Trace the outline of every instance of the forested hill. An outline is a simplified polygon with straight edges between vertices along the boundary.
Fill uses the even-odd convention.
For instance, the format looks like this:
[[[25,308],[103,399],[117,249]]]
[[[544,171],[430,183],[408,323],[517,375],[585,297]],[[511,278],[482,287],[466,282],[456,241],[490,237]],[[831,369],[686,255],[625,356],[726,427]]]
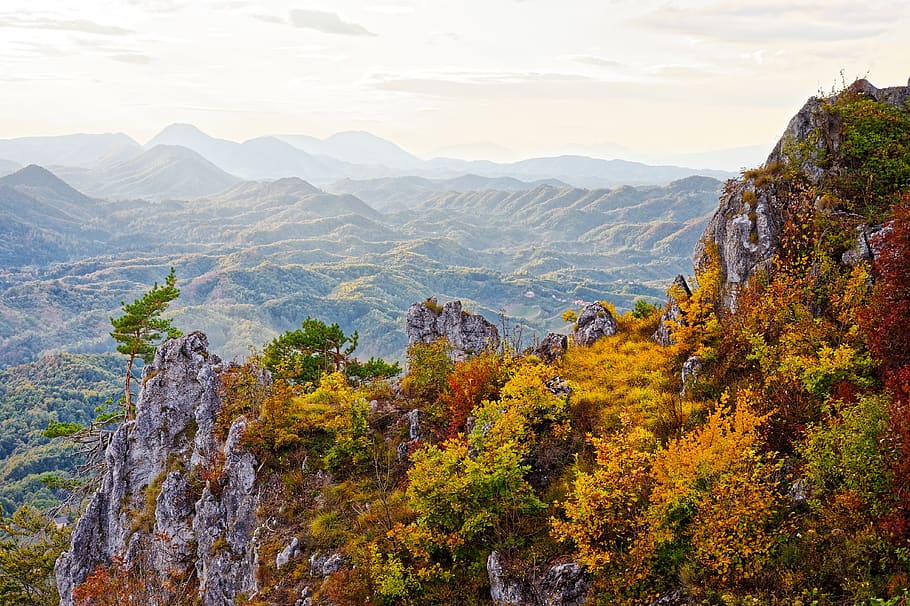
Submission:
[[[359,331],[363,353],[401,360],[407,343],[401,329],[407,305],[432,294],[461,300],[492,320],[504,313],[510,324],[521,323],[529,340],[561,325],[560,313],[574,301],[607,296],[626,309],[640,296],[657,303],[674,274],[691,272],[690,251],[714,207],[721,183],[708,178],[692,177],[663,186],[594,190],[510,181],[510,191],[463,189],[488,185],[470,180],[445,184],[461,192],[431,191],[407,212],[380,212],[353,195],[327,193],[298,178],[234,184],[218,194],[186,201],[105,200],[85,197],[45,168],[30,166],[0,181],[0,366],[14,365],[59,351],[90,353],[112,351],[108,322],[122,301],[131,300],[175,266],[182,295],[173,307],[178,325],[205,330],[214,348],[229,358],[260,346],[309,315],[339,323],[347,332]]]

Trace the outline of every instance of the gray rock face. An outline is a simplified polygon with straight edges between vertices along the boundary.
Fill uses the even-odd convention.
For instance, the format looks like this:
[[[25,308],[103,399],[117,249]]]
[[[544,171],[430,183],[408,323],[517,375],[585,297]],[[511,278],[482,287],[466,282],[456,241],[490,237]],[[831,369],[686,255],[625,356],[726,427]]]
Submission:
[[[841,261],[846,264],[851,266],[855,266],[864,261],[873,263],[880,254],[884,244],[884,240],[887,235],[893,228],[889,223],[885,225],[876,225],[870,226],[866,225],[862,225],[857,228],[857,241],[854,247],[842,254]]]
[[[219,481],[207,484],[200,499],[195,503],[195,516],[191,525],[198,544],[196,569],[200,584],[199,589],[204,606],[217,606],[233,604],[238,593],[252,594],[258,588],[255,576],[257,558],[255,534],[257,521],[256,514],[259,504],[256,476],[257,462],[254,456],[242,448],[241,439],[247,427],[247,420],[241,416],[232,423],[220,455],[216,454],[216,460],[223,459],[223,470]]]
[[[487,559],[487,570],[491,587],[490,591],[492,600],[496,606],[519,606],[527,603],[525,600],[524,589],[518,581],[505,574],[502,565],[501,557],[498,551],[493,551]]]
[[[580,565],[574,562],[569,562],[550,567],[539,585],[538,593],[541,598],[539,603],[549,606],[579,606],[584,603],[591,584]]]
[[[690,385],[696,381],[702,369],[701,359],[697,356],[692,356],[684,362],[681,370],[682,388],[680,395],[685,396],[687,390]]]
[[[295,536],[291,541],[276,557],[276,568],[280,569],[284,566],[297,554],[298,550],[299,540]]]
[[[500,343],[500,339],[497,327],[481,316],[463,311],[461,301],[448,302],[440,308],[434,298],[411,305],[407,312],[406,327],[409,344],[420,343],[431,343],[441,338],[445,338],[451,348],[451,355],[454,360],[462,360],[471,355],[498,348]]]
[[[691,296],[691,291],[685,279],[682,275],[677,275],[670,290],[667,295],[667,302],[665,310],[661,316],[659,326],[652,336],[652,340],[663,346],[669,346],[675,343],[670,326],[671,323],[684,324],[684,320],[680,306],[678,297],[683,297],[687,298]]]
[[[255,520],[255,459],[240,448],[239,438],[245,425],[235,423],[222,449],[213,431],[215,414],[219,407],[216,372],[220,359],[207,353],[207,339],[203,333],[195,332],[160,346],[153,362],[143,369],[142,388],[138,399],[136,419],[118,427],[105,454],[105,467],[100,487],[74,530],[70,549],[59,557],[55,570],[62,605],[72,605],[72,591],[99,565],[106,566],[121,557],[125,566],[141,565],[149,597],[163,604],[170,598],[170,580],[192,578],[195,571],[202,601],[207,606],[233,603],[236,593],[256,588],[250,537]],[[208,486],[199,498],[193,495],[192,469],[203,461],[216,460],[223,456],[224,466],[216,499]],[[212,547],[222,531],[233,561],[227,568],[219,563],[222,552]]]
[[[717,211],[710,221],[694,252],[695,269],[704,268],[709,258],[709,247],[716,247],[721,273],[721,292],[723,307],[735,311],[738,294],[754,275],[768,268],[779,247],[786,202],[776,194],[773,179],[766,175],[756,174],[728,184]],[[803,173],[809,184],[816,186],[837,175],[841,168],[831,164],[831,159],[840,157],[843,140],[841,117],[825,111],[825,105],[833,100],[812,97],[791,120],[786,130],[766,161],[765,171],[784,165]],[[848,89],[850,93],[898,106],[910,99],[910,87],[897,87],[878,89],[865,80],[858,80]]]
[[[757,186],[753,178],[735,183],[721,196],[719,208],[707,226],[701,240],[697,243],[694,253],[694,263],[697,270],[706,267],[710,259],[709,244],[716,251],[721,273],[721,292],[723,305],[731,311],[735,309],[735,302],[739,293],[753,276],[769,266],[780,245],[780,236],[784,225],[783,206],[773,189]]]
[[[690,602],[682,591],[678,589],[676,589],[663,595],[656,600],[650,603],[649,606],[687,606]]]
[[[570,562],[535,569],[521,579],[508,573],[504,568],[501,554],[494,550],[487,559],[487,568],[491,589],[491,599],[496,606],[580,606],[585,603],[591,584],[591,580],[578,563]]]
[[[310,556],[309,561],[310,575],[319,576],[324,578],[344,568],[349,565],[348,559],[339,552],[332,552],[327,554],[323,554],[317,553]]]
[[[574,340],[577,345],[584,346],[589,346],[602,337],[615,335],[617,328],[617,324],[610,311],[600,302],[594,302],[584,308],[578,318],[574,335]]]
[[[551,363],[564,355],[568,347],[568,339],[566,335],[555,333],[548,333],[536,348],[531,353],[547,363]]]

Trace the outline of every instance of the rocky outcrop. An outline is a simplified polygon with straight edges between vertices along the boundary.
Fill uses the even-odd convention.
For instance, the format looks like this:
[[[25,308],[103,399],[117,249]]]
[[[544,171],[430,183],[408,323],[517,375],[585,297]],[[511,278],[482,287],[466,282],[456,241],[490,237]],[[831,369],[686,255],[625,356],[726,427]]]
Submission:
[[[617,328],[617,324],[609,309],[599,302],[595,302],[587,305],[578,317],[574,334],[574,340],[577,345],[584,346],[589,346],[602,337],[615,335]]]
[[[255,486],[256,460],[239,445],[246,421],[236,420],[223,444],[214,431],[215,416],[220,406],[217,390],[217,373],[221,360],[208,353],[206,335],[195,332],[160,346],[152,363],[144,367],[135,420],[123,423],[116,431],[105,454],[105,467],[99,488],[74,529],[70,549],[59,557],[55,570],[62,605],[72,605],[72,592],[97,566],[109,566],[116,562],[140,575],[149,603],[168,603],[174,591],[195,587],[204,606],[232,604],[238,593],[255,591],[253,530],[257,505]],[[201,488],[201,469],[206,466],[211,480]]]
[[[732,184],[721,197],[719,209],[709,222],[701,239],[695,247],[694,260],[696,271],[700,271],[713,261],[719,263],[722,301],[726,309],[733,311],[738,294],[753,276],[770,265],[772,259],[779,249],[781,232],[784,224],[784,203],[773,188],[760,186],[753,177]]]
[[[842,254],[841,261],[846,264],[851,266],[855,266],[864,261],[872,264],[881,252],[884,245],[885,238],[890,231],[894,228],[889,224],[884,225],[860,225],[857,229],[857,241],[853,247]]]
[[[683,364],[681,370],[681,377],[682,387],[680,396],[684,397],[690,385],[694,384],[697,380],[702,370],[702,364],[700,356],[690,356]]]
[[[501,554],[494,550],[487,559],[487,570],[490,582],[491,599],[496,606],[580,606],[585,603],[592,582],[580,565],[574,562],[565,562],[527,571],[520,577],[510,573],[505,568]]]
[[[451,348],[451,357],[455,360],[461,360],[484,351],[498,349],[500,342],[500,338],[497,327],[478,314],[471,314],[463,310],[461,301],[448,302],[441,308],[437,303],[436,298],[432,297],[426,301],[411,305],[407,312],[406,327],[409,344],[428,343],[444,338]]]
[[[531,353],[549,364],[553,362],[564,355],[568,347],[568,336],[556,333],[548,333],[544,338]]]
[[[685,279],[682,275],[677,275],[667,295],[667,301],[665,309],[660,318],[658,328],[652,336],[652,340],[663,346],[669,346],[675,343],[672,334],[672,328],[673,324],[684,324],[684,318],[679,303],[680,298],[688,299],[691,295],[691,291]]]
[[[779,249],[787,202],[786,192],[777,192],[776,182],[783,170],[801,173],[809,186],[821,186],[836,178],[845,167],[839,165],[843,143],[842,120],[838,113],[826,111],[826,106],[835,99],[812,97],[792,119],[762,168],[746,172],[741,180],[729,182],[717,208],[693,254],[696,270],[702,269],[715,254],[720,270],[722,303],[727,310],[735,310],[737,295],[753,276],[770,268],[772,259]],[[857,80],[846,92],[901,107],[910,97],[910,87],[877,88],[865,80]]]

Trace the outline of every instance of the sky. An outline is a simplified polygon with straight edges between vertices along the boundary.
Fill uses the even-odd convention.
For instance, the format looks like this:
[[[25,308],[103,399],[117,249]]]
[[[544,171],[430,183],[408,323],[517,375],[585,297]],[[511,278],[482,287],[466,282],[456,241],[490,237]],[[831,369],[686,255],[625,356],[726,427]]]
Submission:
[[[910,68],[910,3],[903,0],[458,0],[288,1],[278,0],[2,0],[0,12],[0,138],[82,132],[124,132],[143,143],[172,122],[192,123],[211,135],[239,141],[266,134],[305,134],[322,138],[343,130],[365,130],[392,140],[418,156],[450,155],[501,160],[566,153],[658,161],[682,160],[735,163],[760,149],[763,156],[807,98],[864,76],[879,87],[907,84]]]

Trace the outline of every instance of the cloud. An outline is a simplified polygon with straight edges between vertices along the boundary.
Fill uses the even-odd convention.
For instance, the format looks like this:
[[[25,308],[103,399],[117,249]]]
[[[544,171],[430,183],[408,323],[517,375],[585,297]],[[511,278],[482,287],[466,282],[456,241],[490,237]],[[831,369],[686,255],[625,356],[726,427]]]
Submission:
[[[152,59],[148,56],[143,54],[130,52],[123,53],[119,53],[110,55],[110,58],[116,61],[133,64],[142,65],[149,64]]]
[[[619,69],[627,67],[621,62],[603,58],[602,57],[586,55],[577,55],[571,57],[572,60],[578,63],[596,66],[599,67]]]
[[[297,27],[318,31],[323,33],[358,36],[372,36],[376,35],[359,24],[343,21],[338,14],[324,11],[300,9],[294,9],[289,12],[290,22]]]
[[[746,3],[723,0],[698,8],[683,7],[678,4],[668,4],[640,18],[637,23],[649,29],[730,43],[748,43],[781,41],[804,42],[833,42],[866,39],[878,36],[891,28],[896,18],[908,10],[890,2],[877,2],[857,3],[852,0],[831,0],[824,2],[809,0],[765,0],[759,3]]]
[[[531,97],[550,98],[579,97],[609,93],[622,96],[634,93],[640,83],[595,78],[573,73],[518,71],[472,71],[441,70],[406,73],[374,73],[364,81],[367,87],[381,90],[437,97],[463,98],[468,97]]]
[[[177,0],[127,0],[128,4],[135,6],[147,12],[158,13],[162,13],[175,12],[179,10],[183,7],[182,3]]]
[[[287,20],[283,18],[273,15],[256,13],[251,15],[253,18],[263,22],[277,24],[286,24]]]
[[[383,14],[397,15],[408,14],[413,14],[415,11],[414,7],[402,5],[383,4],[381,5],[370,5],[366,7],[367,11]]]
[[[126,29],[121,27],[100,24],[93,21],[82,19],[68,20],[36,17],[24,18],[8,15],[0,17],[0,28],[32,29],[62,31],[72,31],[95,35],[118,36],[133,34],[133,30]]]

